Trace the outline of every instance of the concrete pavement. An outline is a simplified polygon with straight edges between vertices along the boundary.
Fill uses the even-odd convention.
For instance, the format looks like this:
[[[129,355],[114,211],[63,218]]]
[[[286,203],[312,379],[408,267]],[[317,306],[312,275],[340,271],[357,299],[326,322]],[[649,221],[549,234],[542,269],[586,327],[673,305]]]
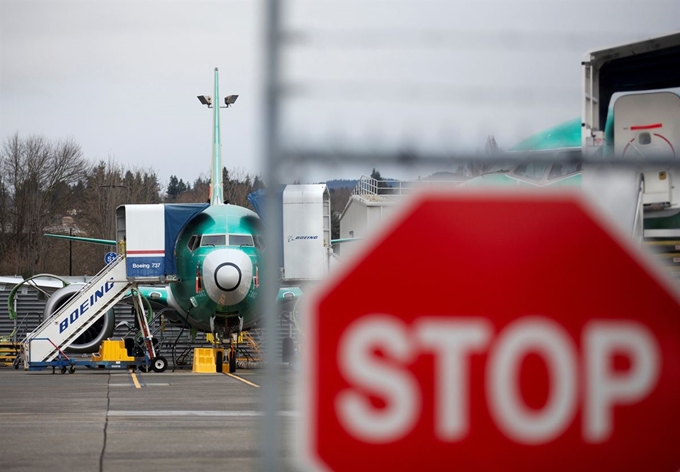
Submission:
[[[75,374],[52,374],[50,370],[35,373],[0,368],[0,468],[3,472],[16,471],[118,471],[134,469],[144,471],[189,471],[209,468],[223,470],[257,470],[261,451],[259,428],[262,420],[261,387],[263,373],[255,370],[237,372],[237,378],[224,374],[196,374],[188,372],[142,373],[131,374],[125,371],[95,371],[79,368]],[[290,450],[294,422],[298,421],[293,394],[293,373],[283,371],[278,382],[281,401],[281,432],[285,442],[281,462],[283,470],[295,470]]]

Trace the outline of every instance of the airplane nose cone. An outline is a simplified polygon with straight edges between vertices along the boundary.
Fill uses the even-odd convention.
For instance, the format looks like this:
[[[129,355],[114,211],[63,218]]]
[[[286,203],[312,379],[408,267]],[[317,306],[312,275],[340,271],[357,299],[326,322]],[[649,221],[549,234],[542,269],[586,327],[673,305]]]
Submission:
[[[242,273],[239,267],[235,264],[231,262],[224,262],[217,267],[215,271],[215,280],[217,287],[226,292],[232,291],[238,288],[242,278]]]
[[[206,293],[214,302],[220,305],[226,310],[242,301],[247,296],[253,282],[253,265],[249,256],[240,249],[214,249],[204,259],[202,269],[203,286]]]

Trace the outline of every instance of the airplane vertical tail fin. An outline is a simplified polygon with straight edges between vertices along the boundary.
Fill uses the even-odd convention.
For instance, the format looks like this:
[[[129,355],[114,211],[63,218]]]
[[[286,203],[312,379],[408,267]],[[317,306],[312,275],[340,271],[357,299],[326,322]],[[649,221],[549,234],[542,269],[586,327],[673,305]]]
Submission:
[[[218,68],[215,68],[214,73],[213,118],[213,137],[212,160],[211,171],[210,194],[210,205],[219,205],[224,203],[223,194],[222,169],[221,154],[220,131],[220,119],[219,115],[220,109]]]

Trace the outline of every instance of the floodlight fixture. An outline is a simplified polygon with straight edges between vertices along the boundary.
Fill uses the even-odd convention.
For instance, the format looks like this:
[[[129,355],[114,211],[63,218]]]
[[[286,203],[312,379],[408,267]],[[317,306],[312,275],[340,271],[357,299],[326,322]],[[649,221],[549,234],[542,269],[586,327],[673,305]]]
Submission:
[[[206,105],[209,107],[213,106],[212,105],[212,97],[209,95],[199,95],[201,96],[197,96],[197,97],[201,104]]]
[[[234,104],[239,96],[240,95],[229,95],[225,97],[224,101],[226,106],[229,107],[229,106]]]

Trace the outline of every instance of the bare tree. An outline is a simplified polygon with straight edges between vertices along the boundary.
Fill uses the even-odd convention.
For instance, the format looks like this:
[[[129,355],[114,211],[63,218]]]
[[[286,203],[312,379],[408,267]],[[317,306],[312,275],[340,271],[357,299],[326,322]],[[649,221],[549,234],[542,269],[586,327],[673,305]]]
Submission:
[[[331,238],[336,239],[340,237],[340,216],[344,210],[351,196],[354,187],[340,187],[342,188],[331,189],[329,190],[330,196],[330,204],[332,212],[331,217]]]
[[[160,188],[157,176],[153,170],[126,169],[116,162],[113,157],[109,157],[107,162],[101,161],[93,170],[86,180],[84,192],[83,204],[80,210],[82,219],[85,223],[87,232],[94,238],[115,239],[115,212],[117,207],[124,204],[155,203],[160,203]]]
[[[115,235],[115,208],[126,200],[126,189],[122,181],[121,172],[122,170],[113,158],[109,157],[108,162],[100,161],[86,179],[81,203],[78,209],[79,220],[88,236],[105,239],[113,239]]]
[[[459,172],[463,175],[469,178],[473,178],[481,175],[488,169],[489,165],[474,159],[469,161],[460,167]],[[497,144],[494,135],[489,135],[484,145],[483,149],[477,148],[476,154],[480,155],[489,156],[499,155],[503,153],[503,151]]]
[[[0,150],[0,263],[0,273],[12,273],[28,275],[46,271],[65,274],[72,264],[74,273],[95,273],[102,267],[104,254],[110,247],[74,242],[72,259],[66,249],[68,242],[43,237],[44,232],[60,232],[68,234],[70,229],[81,235],[102,239],[115,239],[115,212],[117,207],[124,204],[145,203],[160,203],[162,199],[158,177],[152,169],[127,169],[117,163],[113,157],[92,166],[83,159],[80,146],[71,139],[54,141],[38,135],[22,139],[17,132],[6,139]],[[254,178],[241,169],[230,171],[224,169],[225,201],[248,207],[247,195],[262,183],[258,177]],[[209,178],[200,177],[177,196],[176,202],[207,202],[209,193]]]
[[[484,148],[484,154],[489,155],[494,155],[502,153],[503,151],[497,144],[494,136],[490,134],[487,138]]]
[[[7,187],[7,179],[4,172],[4,154],[0,153],[0,254],[5,254],[7,247],[7,238],[6,236],[10,229],[9,222],[10,201],[8,188]]]
[[[87,174],[89,166],[82,156],[81,146],[72,139],[50,142],[44,136],[36,135],[23,139],[16,133],[6,140],[0,152],[5,197],[8,207],[2,229],[8,228],[9,237],[6,243],[18,254],[17,265],[14,269],[15,273],[35,273],[44,254],[44,239],[42,235],[43,228],[53,222],[71,203],[70,187]]]
[[[256,178],[252,177],[248,172],[241,168],[229,170],[223,168],[223,178],[224,200],[229,203],[252,209],[252,208],[247,198],[249,194],[255,190],[254,186]]]

